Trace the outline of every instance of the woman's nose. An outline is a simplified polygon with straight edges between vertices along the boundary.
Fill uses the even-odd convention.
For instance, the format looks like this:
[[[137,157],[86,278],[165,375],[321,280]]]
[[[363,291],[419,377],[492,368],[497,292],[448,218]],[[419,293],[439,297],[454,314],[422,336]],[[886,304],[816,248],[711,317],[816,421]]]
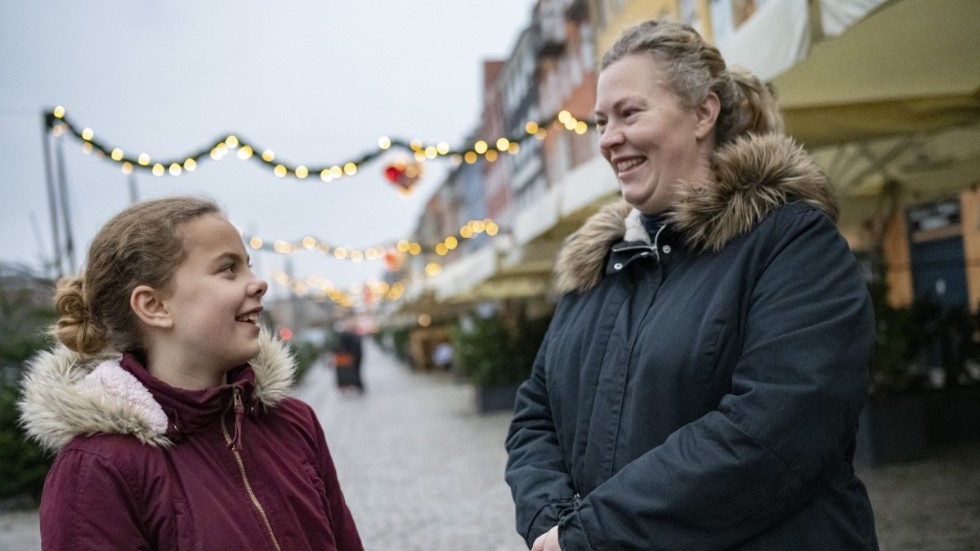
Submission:
[[[623,138],[622,132],[617,127],[607,124],[603,131],[599,136],[599,145],[601,150],[607,150],[614,146],[619,144],[622,142]]]

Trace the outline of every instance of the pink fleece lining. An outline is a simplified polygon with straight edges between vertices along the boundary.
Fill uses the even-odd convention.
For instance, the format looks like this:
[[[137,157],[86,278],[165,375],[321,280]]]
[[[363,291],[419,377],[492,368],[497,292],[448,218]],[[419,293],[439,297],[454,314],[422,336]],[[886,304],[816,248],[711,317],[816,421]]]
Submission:
[[[131,374],[122,368],[117,360],[105,360],[84,378],[85,384],[99,388],[101,393],[107,398],[111,398],[129,406],[139,418],[148,424],[150,428],[159,433],[164,433],[168,426],[168,419],[162,408],[154,399],[148,390]]]

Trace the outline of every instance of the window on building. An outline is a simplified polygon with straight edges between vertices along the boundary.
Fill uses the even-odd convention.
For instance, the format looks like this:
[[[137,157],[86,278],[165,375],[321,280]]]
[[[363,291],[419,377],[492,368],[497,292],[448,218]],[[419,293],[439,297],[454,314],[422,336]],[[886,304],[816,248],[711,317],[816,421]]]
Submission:
[[[693,26],[698,22],[698,0],[681,0],[680,5],[680,14],[681,22]]]
[[[755,13],[757,9],[757,2],[754,0],[732,0],[732,15],[734,26],[737,29]]]
[[[735,29],[732,8],[732,0],[711,0],[711,15],[714,44],[722,46],[728,42]]]

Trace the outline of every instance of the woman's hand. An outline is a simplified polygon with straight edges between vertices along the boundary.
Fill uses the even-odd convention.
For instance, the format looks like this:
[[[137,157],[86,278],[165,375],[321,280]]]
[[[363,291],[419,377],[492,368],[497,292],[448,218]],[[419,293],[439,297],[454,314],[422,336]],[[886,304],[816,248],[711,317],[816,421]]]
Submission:
[[[534,542],[531,551],[561,551],[558,539],[558,526],[555,526],[547,532],[538,537]]]

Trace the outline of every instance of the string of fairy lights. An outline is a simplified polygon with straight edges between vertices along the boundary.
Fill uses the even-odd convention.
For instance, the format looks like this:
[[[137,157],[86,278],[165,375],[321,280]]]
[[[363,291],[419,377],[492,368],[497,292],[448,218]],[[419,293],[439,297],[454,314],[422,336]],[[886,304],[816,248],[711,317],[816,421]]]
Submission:
[[[569,111],[563,111],[544,121],[529,121],[523,126],[524,133],[518,136],[500,137],[494,140],[479,139],[464,148],[453,148],[445,141],[427,145],[420,139],[404,140],[383,136],[378,139],[376,147],[357,157],[330,164],[292,164],[279,159],[274,150],[263,148],[232,133],[220,137],[208,146],[181,156],[165,159],[157,159],[145,152],[134,153],[119,147],[108,145],[99,139],[91,128],[77,125],[69,119],[63,105],[44,113],[45,125],[53,136],[71,136],[81,141],[83,151],[95,154],[118,164],[122,173],[129,174],[138,170],[150,172],[155,176],[176,176],[195,171],[201,162],[207,160],[221,160],[234,150],[240,160],[256,160],[279,178],[291,177],[302,180],[318,176],[321,181],[328,182],[357,174],[361,166],[374,160],[393,148],[410,151],[418,163],[439,158],[448,158],[457,163],[473,164],[482,159],[488,162],[495,162],[501,154],[517,155],[523,141],[530,138],[544,139],[553,123],[558,122],[564,129],[580,134],[585,134],[593,123],[575,118]]]
[[[297,296],[318,301],[329,300],[343,307],[350,308],[354,305],[359,296],[367,302],[397,301],[401,299],[409,285],[420,283],[426,278],[424,274],[415,274],[393,283],[375,280],[355,285],[346,290],[336,288],[329,280],[315,275],[310,275],[302,279],[294,278],[282,270],[271,270],[272,280]]]
[[[403,239],[393,244],[381,244],[361,249],[343,246],[335,246],[311,236],[306,236],[301,239],[293,241],[278,240],[270,241],[258,235],[244,236],[247,243],[254,250],[262,250],[285,254],[291,254],[301,251],[312,251],[325,256],[329,255],[338,260],[348,260],[356,263],[381,259],[394,252],[417,256],[428,250],[439,256],[444,256],[458,247],[461,239],[470,239],[484,233],[492,237],[498,234],[499,226],[491,219],[487,218],[482,220],[471,220],[461,227],[457,234],[447,236],[434,245],[424,246],[420,243]]]
[[[489,218],[481,220],[471,220],[462,226],[456,234],[447,236],[434,245],[424,246],[420,243],[402,239],[392,245],[378,245],[361,249],[330,245],[311,236],[295,241],[278,240],[270,242],[259,236],[243,236],[248,246],[255,250],[265,250],[287,255],[302,251],[311,251],[337,259],[358,262],[383,259],[400,265],[405,255],[417,256],[428,250],[438,256],[444,256],[459,246],[461,240],[471,239],[483,234],[493,237],[499,234],[499,226]],[[414,274],[400,281],[391,284],[381,281],[370,281],[347,290],[338,289],[327,279],[313,275],[300,280],[292,277],[280,270],[271,271],[273,281],[300,297],[318,299],[328,299],[339,305],[350,308],[355,303],[355,297],[360,296],[371,302],[396,301],[403,297],[407,285],[417,283],[426,277],[436,276],[443,270],[439,262],[428,262],[424,268],[424,274]]]
[[[121,147],[106,145],[90,127],[81,127],[68,118],[66,109],[61,105],[44,113],[45,128],[55,137],[69,136],[80,141],[83,151],[117,164],[123,174],[144,171],[158,177],[169,176],[176,177],[196,170],[206,160],[220,161],[234,151],[237,159],[257,161],[277,177],[304,180],[318,177],[324,183],[356,175],[360,168],[393,149],[409,151],[419,165],[429,160],[448,158],[455,164],[474,164],[481,160],[492,164],[503,154],[517,155],[524,141],[531,138],[543,140],[552,126],[582,135],[594,126],[594,122],[578,119],[565,109],[547,120],[526,122],[520,135],[477,140],[464,147],[453,148],[445,141],[427,145],[420,139],[404,140],[381,136],[374,148],[356,157],[329,164],[293,164],[280,159],[274,150],[261,147],[232,133],[220,137],[206,146],[183,155],[165,159],[156,158],[145,152],[134,153]],[[399,255],[417,256],[429,250],[439,256],[444,256],[457,247],[460,239],[468,239],[484,233],[489,236],[496,236],[500,229],[492,219],[472,220],[462,226],[456,235],[447,236],[438,243],[428,246],[406,239],[390,244],[359,248],[337,246],[309,235],[295,241],[269,240],[259,235],[243,236],[252,249],[287,254],[307,250],[337,259],[358,262],[392,258]],[[435,261],[425,265],[424,274],[414,274],[398,282],[390,284],[378,281],[357,285],[346,291],[335,288],[328,280],[314,275],[299,281],[280,271],[272,271],[273,280],[300,296],[307,297],[316,292],[315,299],[329,299],[342,306],[351,307],[357,294],[374,301],[399,300],[404,294],[406,286],[441,272],[441,265]],[[416,166],[408,166],[409,178],[413,179],[421,173]],[[410,191],[411,184],[403,186],[402,191]],[[397,167],[396,172],[404,172],[406,167]]]

